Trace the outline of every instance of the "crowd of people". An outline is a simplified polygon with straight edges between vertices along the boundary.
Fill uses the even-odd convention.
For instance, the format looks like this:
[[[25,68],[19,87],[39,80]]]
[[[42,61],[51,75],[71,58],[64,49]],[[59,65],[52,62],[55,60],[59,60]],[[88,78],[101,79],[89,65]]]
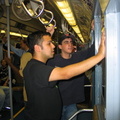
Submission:
[[[10,54],[11,58],[8,58],[7,55],[7,51],[8,53],[7,49],[8,45],[7,44],[7,37],[5,37],[7,36],[3,37],[2,41],[3,45],[3,59],[1,60],[0,75],[0,85],[1,83],[0,90],[0,104],[1,102],[0,111],[1,116],[0,114],[1,118],[2,116],[2,110],[4,107],[5,106],[10,106],[10,93],[9,84],[8,69],[8,65],[10,66],[12,71],[11,72],[11,78],[12,86],[13,90],[12,91],[16,90],[13,87],[18,87],[16,86],[20,87],[23,86],[23,78],[20,74],[19,70],[22,65],[20,66],[21,61],[20,61],[23,54],[27,52],[29,49],[27,45],[26,40],[21,40],[18,47],[18,44],[16,47],[12,45],[10,45],[10,51],[11,49]],[[3,104],[5,103],[6,105]],[[7,103],[6,101],[7,99]]]
[[[101,42],[98,53],[94,56],[94,44],[89,48],[83,51],[74,52],[75,44],[74,44],[76,40],[74,36],[69,34],[65,34],[61,36],[58,40],[58,47],[62,51],[54,56],[55,52],[55,46],[52,42],[52,36],[54,32],[54,27],[50,28],[48,27],[46,31],[37,31],[32,33],[28,35],[27,39],[21,41],[21,49],[18,49],[12,46],[11,45],[11,50],[20,57],[20,64],[19,68],[12,63],[11,59],[5,56],[4,61],[10,66],[14,73],[18,75],[23,81],[24,94],[23,92],[25,107],[25,120],[66,120],[70,118],[77,110],[76,104],[85,101],[84,88],[84,84],[85,72],[93,67],[102,60],[105,56],[105,34],[103,34],[101,38]],[[7,45],[4,39],[5,47]],[[76,116],[73,120],[77,120]]]

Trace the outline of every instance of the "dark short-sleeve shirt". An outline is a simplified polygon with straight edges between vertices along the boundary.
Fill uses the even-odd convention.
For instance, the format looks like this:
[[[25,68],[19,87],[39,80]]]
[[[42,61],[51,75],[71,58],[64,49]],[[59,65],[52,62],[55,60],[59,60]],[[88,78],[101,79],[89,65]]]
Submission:
[[[81,74],[79,75],[74,77],[68,80],[60,81],[58,83],[59,88],[62,99],[63,105],[67,105],[83,102],[85,100],[84,91],[84,84],[85,74]],[[58,67],[62,67],[72,64],[82,61],[94,55],[94,46],[91,47],[91,48],[78,52],[73,53],[70,59],[64,59],[60,54],[54,55],[56,56],[52,59],[50,59],[47,63],[48,65]]]
[[[26,120],[59,120],[61,115],[61,100],[59,92],[57,87],[56,86],[56,82],[49,82],[49,77],[51,73],[54,68],[55,67],[52,67],[48,66],[41,62],[34,59],[33,59],[29,61],[23,72],[25,81],[25,85],[27,94],[28,100],[25,110],[25,116]]]

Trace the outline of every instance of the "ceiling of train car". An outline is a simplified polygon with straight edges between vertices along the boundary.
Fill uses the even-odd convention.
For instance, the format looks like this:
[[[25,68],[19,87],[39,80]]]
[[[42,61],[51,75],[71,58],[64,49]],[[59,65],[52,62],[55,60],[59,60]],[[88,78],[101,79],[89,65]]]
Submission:
[[[80,29],[80,31],[84,39],[85,43],[89,42],[89,38],[91,25],[92,14],[94,5],[94,0],[66,0],[70,5],[72,9],[72,11],[74,15],[78,25]],[[28,34],[32,31],[34,31],[40,29],[45,29],[43,24],[37,19],[33,19],[25,22],[26,21],[22,21],[15,17],[15,16],[11,11],[12,11],[10,6],[10,27],[13,31],[21,31],[22,34]],[[54,0],[43,0],[44,4],[45,4],[45,8],[52,11],[54,15],[54,19],[56,20],[57,26],[56,24],[57,28],[58,31],[62,31],[62,27],[61,27],[63,15],[60,12],[56,6],[54,2]],[[0,4],[4,11],[4,13],[2,17],[0,19],[0,23],[3,23],[1,24],[0,25],[0,29],[6,29],[6,8],[5,1],[8,1],[6,0],[0,0]],[[11,6],[12,1],[13,0],[8,0]],[[70,28],[68,24],[68,29],[73,31],[74,30]],[[59,0],[57,1],[61,1],[63,0]],[[32,24],[33,23],[35,24]],[[76,33],[75,34],[76,36]]]
[[[89,41],[90,30],[91,28],[91,22],[92,16],[93,12],[92,14],[93,10],[93,4],[94,6],[93,1],[94,0],[70,0],[71,5],[73,9],[73,11],[75,15],[77,21],[77,25],[78,24],[83,37],[86,43],[87,42]]]
[[[77,24],[79,27],[81,33],[84,39],[84,42],[87,43],[89,42],[89,38],[91,26],[91,22],[93,15],[92,17],[94,6],[94,0],[51,0],[53,1],[49,0],[48,1],[53,4],[53,7],[57,9],[54,1],[67,1],[69,4],[75,17]]]

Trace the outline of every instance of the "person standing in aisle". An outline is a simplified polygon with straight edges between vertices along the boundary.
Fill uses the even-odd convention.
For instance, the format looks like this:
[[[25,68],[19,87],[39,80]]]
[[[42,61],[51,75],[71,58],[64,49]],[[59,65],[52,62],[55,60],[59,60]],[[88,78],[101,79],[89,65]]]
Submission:
[[[62,99],[63,105],[62,119],[60,120],[68,120],[76,111],[77,113],[77,108],[76,104],[79,103],[83,102],[85,99],[84,91],[84,87],[85,73],[81,74],[72,78],[67,81],[60,81],[59,80],[58,85]],[[61,51],[61,53],[60,54],[56,54],[53,59],[48,60],[48,62],[47,64],[54,67],[64,67],[68,65],[74,64],[75,63],[80,62],[94,55],[94,45],[90,46],[92,47],[78,52],[73,52],[74,48],[74,45],[76,40],[74,36],[69,34],[63,34],[58,41],[58,46]],[[78,118],[76,117],[73,119],[75,120]]]
[[[29,35],[28,44],[30,49],[32,53],[32,58],[27,64],[23,71],[23,74],[25,82],[25,86],[28,100],[25,109],[25,119],[28,120],[60,120],[62,107],[61,99],[58,88],[56,84],[58,80],[67,80],[67,81],[71,78],[83,73],[101,61],[105,56],[105,46],[104,44],[105,36],[102,37],[102,39],[98,54],[83,61],[70,65],[63,67],[54,67],[46,65],[47,60],[53,57],[54,55],[54,49],[55,47],[52,42],[51,35],[46,32],[38,31]]]

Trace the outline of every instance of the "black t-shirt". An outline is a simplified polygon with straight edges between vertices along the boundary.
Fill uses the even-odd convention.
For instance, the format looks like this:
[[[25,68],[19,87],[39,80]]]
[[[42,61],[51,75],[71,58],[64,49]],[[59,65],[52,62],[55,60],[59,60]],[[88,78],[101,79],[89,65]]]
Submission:
[[[53,67],[48,66],[41,62],[34,59],[33,59],[29,61],[23,72],[25,81],[25,85],[28,99],[28,101],[26,105],[25,112],[25,116],[26,120],[59,120],[61,115],[61,100],[60,95],[58,89],[56,85],[56,81],[52,82],[50,82],[48,81],[51,71],[55,68]]]
[[[69,80],[59,81],[58,84],[60,92],[62,99],[63,105],[68,105],[77,103],[82,102],[85,100],[84,91],[84,84],[85,74],[81,74],[77,76],[72,78]],[[49,60],[47,63],[48,65],[56,67],[62,67],[72,64],[82,61],[92,56],[93,54],[94,56],[94,46],[93,46],[90,48],[79,52],[73,53],[70,59],[65,59],[59,54],[55,55],[55,57],[54,58]]]

